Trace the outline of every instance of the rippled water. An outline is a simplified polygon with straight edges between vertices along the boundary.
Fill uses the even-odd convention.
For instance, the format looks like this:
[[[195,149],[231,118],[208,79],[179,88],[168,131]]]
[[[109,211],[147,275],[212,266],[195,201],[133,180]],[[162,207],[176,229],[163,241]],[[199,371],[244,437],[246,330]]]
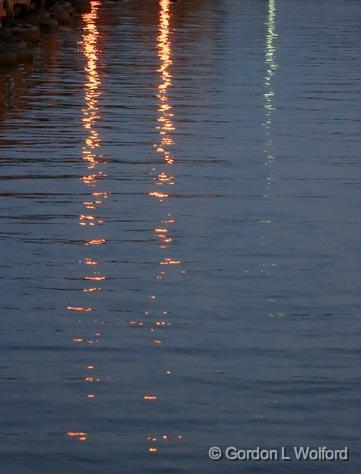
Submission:
[[[361,10],[358,0],[238,0],[129,0],[118,4],[91,0],[93,10],[73,26],[45,38],[36,53],[35,65],[1,71],[0,133],[1,137],[1,365],[1,470],[4,474],[119,473],[327,472],[359,473],[360,399],[360,220],[360,84]],[[244,448],[310,445],[351,448],[350,463],[216,463],[208,460],[208,447],[215,445]]]

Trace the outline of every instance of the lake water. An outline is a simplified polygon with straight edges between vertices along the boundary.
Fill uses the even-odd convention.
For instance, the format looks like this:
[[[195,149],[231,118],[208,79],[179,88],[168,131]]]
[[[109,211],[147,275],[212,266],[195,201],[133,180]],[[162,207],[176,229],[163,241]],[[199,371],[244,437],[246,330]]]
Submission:
[[[0,434],[1,472],[5,474],[229,473],[360,473],[361,459],[359,444],[361,413],[360,242],[361,220],[360,122],[361,10],[358,0],[129,0],[118,4],[91,0],[92,10],[72,26],[44,38],[37,49],[34,65],[1,71],[0,139],[1,291]],[[210,461],[207,452],[211,446],[247,448],[307,446],[350,447],[349,463],[251,462]]]

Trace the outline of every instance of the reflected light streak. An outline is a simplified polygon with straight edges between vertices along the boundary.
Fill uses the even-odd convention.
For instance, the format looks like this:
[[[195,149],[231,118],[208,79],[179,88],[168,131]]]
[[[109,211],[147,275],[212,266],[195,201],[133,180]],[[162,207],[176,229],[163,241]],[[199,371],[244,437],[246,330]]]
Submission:
[[[265,83],[264,104],[266,114],[264,126],[266,135],[265,152],[266,157],[265,164],[266,166],[270,166],[274,160],[272,136],[272,123],[274,107],[274,93],[272,81],[278,66],[276,62],[276,40],[277,36],[276,27],[276,0],[268,0],[267,25],[267,29],[265,51],[265,57],[266,71],[264,85]],[[268,194],[272,183],[275,178],[270,169],[268,176],[266,178],[266,190],[265,197],[268,202],[269,197]]]
[[[275,40],[277,36],[276,29],[276,0],[268,0],[267,34],[266,39],[265,57],[266,69],[265,82],[264,105],[266,112],[266,120],[264,125],[266,130],[267,144],[266,154],[267,154],[267,164],[274,159],[270,149],[272,145],[271,129],[272,125],[272,115],[274,110],[273,99],[275,94],[273,90],[272,81],[278,67],[275,59],[276,49]]]
[[[83,31],[82,48],[86,61],[85,71],[86,75],[86,81],[84,85],[85,95],[85,107],[83,110],[82,122],[85,129],[88,133],[82,151],[83,158],[87,163],[88,169],[92,169],[96,168],[97,163],[102,162],[98,158],[95,150],[100,147],[101,141],[98,132],[95,127],[99,117],[98,108],[98,99],[100,95],[100,80],[97,67],[98,55],[98,45],[99,33],[97,26],[98,9],[100,4],[97,0],[91,1],[91,9],[90,13],[83,15]],[[96,179],[96,175],[89,175],[87,184],[92,184]]]
[[[92,310],[92,308],[91,307],[73,306],[67,306],[67,310],[71,311],[86,312],[91,312]]]
[[[102,245],[106,243],[106,239],[102,238],[103,239],[91,239],[86,241],[85,244],[86,245],[90,245],[94,246],[98,245]]]
[[[169,195],[166,193],[154,192],[150,192],[149,195],[151,197],[157,198],[161,201],[162,201],[167,198],[168,198]]]
[[[173,185],[175,180],[174,176],[168,175],[163,171],[156,177],[155,182],[158,185],[169,184]]]
[[[80,441],[86,441],[88,437],[88,433],[84,432],[67,432],[67,436],[70,438],[79,440]]]
[[[85,275],[84,280],[95,281],[101,281],[106,279],[106,277],[102,275],[95,274],[90,276],[86,276]]]
[[[104,172],[98,169],[99,166],[105,163],[99,149],[101,145],[101,141],[97,127],[97,123],[100,117],[98,101],[101,94],[101,81],[98,69],[99,51],[98,42],[99,44],[100,35],[97,24],[98,18],[98,11],[100,4],[100,0],[91,0],[91,11],[83,16],[83,35],[81,43],[82,51],[86,61],[84,71],[85,71],[84,96],[85,105],[82,111],[82,122],[84,129],[87,133],[82,150],[82,158],[86,162],[87,168],[91,172],[83,176],[82,180],[85,185],[92,187],[96,185],[98,179],[107,176]],[[80,215],[79,220],[80,226],[89,226],[93,227],[104,223],[103,219],[97,219],[94,215],[89,214],[89,210],[96,209],[98,205],[103,203],[101,199],[84,200],[83,204],[87,212]],[[104,242],[104,239],[93,239],[86,242],[87,245],[98,245]],[[99,196],[106,193],[97,193],[93,192],[92,196]]]
[[[274,152],[273,139],[273,121],[276,108],[274,104],[275,95],[274,86],[274,79],[278,68],[277,59],[277,7],[276,0],[268,0],[267,5],[267,27],[265,45],[265,61],[266,69],[264,83],[265,90],[264,95],[265,121],[264,125],[265,129],[265,165],[267,170],[265,180],[265,191],[264,196],[266,205],[272,204],[272,188],[277,178],[275,171],[276,157]],[[268,245],[270,239],[267,228],[272,223],[272,219],[263,218],[258,220],[258,224],[265,226],[263,235],[259,237],[259,245],[263,247]],[[273,267],[277,267],[279,263],[259,263],[259,272],[271,277],[273,272]],[[268,298],[267,300],[267,306],[273,304],[273,300]],[[271,312],[268,316],[272,316]]]
[[[155,395],[146,395],[142,398],[145,400],[151,401],[156,400],[159,398]]]
[[[101,94],[101,79],[98,67],[100,33],[98,29],[98,12],[100,5],[100,0],[90,0],[90,12],[82,15],[82,28],[83,32],[80,47],[85,59],[84,74],[84,104],[81,121],[86,135],[81,152],[83,161],[87,167],[81,179],[82,183],[89,188],[95,188],[99,179],[106,177],[106,173],[100,169],[105,163],[101,153],[101,140],[98,129],[98,122],[100,117],[98,100]],[[89,196],[82,201],[83,209],[79,216],[79,225],[88,228],[93,228],[104,223],[103,219],[93,215],[93,210],[97,209],[109,195],[105,192],[91,189]],[[88,238],[83,241],[84,245],[92,248],[107,243],[105,238],[87,234]],[[100,342],[100,332],[94,332],[95,339],[77,336],[72,339],[74,344],[96,344]],[[94,310],[92,306],[69,305],[66,310],[83,313],[87,313]],[[86,281],[97,281],[103,280],[107,278],[96,271],[92,274],[80,278]],[[78,261],[87,267],[99,264],[98,260],[89,255]],[[101,287],[92,286],[81,290],[89,298],[95,292],[101,292]],[[85,383],[100,382],[100,377],[83,376],[81,380]],[[82,434],[69,432],[67,436],[82,439],[87,437]],[[94,393],[85,392],[88,400],[92,400],[96,397]],[[94,365],[88,365],[88,369],[93,369]]]
[[[172,151],[172,147],[175,143],[173,139],[175,131],[173,107],[170,102],[169,97],[172,84],[172,39],[171,16],[171,0],[159,0],[159,18],[157,42],[157,47],[159,62],[159,67],[157,71],[159,75],[159,82],[156,92],[158,101],[157,106],[157,120],[156,129],[158,133],[158,141],[154,145],[154,151],[161,156],[162,169],[157,170],[153,168],[152,173],[155,187],[148,193],[150,198],[155,198],[163,206],[172,202],[169,192],[169,186],[174,186],[176,178],[169,170],[176,163]],[[153,236],[157,241],[161,254],[158,261],[161,269],[167,270],[167,275],[165,271],[156,271],[155,280],[157,285],[169,274],[177,274],[171,267],[181,264],[181,260],[165,255],[164,252],[171,247],[176,240],[171,227],[176,221],[168,208],[163,219],[152,228]],[[152,344],[162,351],[162,347],[167,344],[166,340],[158,336],[160,330],[164,333],[171,325],[171,320],[162,318],[170,312],[164,308],[161,297],[153,293],[148,296],[154,308],[151,313],[145,311],[146,321],[132,320],[127,323],[134,327],[144,327],[150,336]],[[147,448],[148,453],[154,454],[158,452],[158,448],[154,444],[158,439],[154,437],[147,438],[153,444]],[[151,393],[143,396],[144,400],[150,402],[158,401],[158,396]],[[162,370],[162,375],[169,376],[172,372],[168,366]],[[164,434],[161,439],[164,441],[168,439],[168,435]],[[163,316],[158,315],[153,318],[161,309]]]
[[[160,265],[177,265],[181,264],[181,260],[179,260],[168,258],[164,258],[160,263]]]
[[[158,111],[159,115],[157,120],[158,124],[157,127],[160,137],[160,143],[155,146],[156,151],[162,155],[164,162],[170,165],[174,163],[174,159],[169,147],[174,143],[172,137],[172,133],[174,130],[172,107],[169,102],[168,91],[172,84],[172,77],[170,68],[172,64],[171,39],[170,20],[170,0],[160,0],[159,33],[157,39],[158,56],[160,61],[160,66],[158,70],[160,74],[161,81],[158,86],[157,96],[158,100]],[[161,176],[167,176],[166,172],[162,172]],[[161,184],[161,180],[156,183]]]

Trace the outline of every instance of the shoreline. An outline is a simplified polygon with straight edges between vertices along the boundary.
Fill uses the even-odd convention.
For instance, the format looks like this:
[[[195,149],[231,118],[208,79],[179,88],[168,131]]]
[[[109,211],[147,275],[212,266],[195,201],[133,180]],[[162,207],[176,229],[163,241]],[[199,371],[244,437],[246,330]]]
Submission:
[[[20,65],[20,64],[32,62],[34,57],[34,48],[40,43],[42,35],[47,35],[58,30],[59,26],[71,26],[76,23],[76,19],[81,14],[90,12],[91,6],[89,0],[56,0],[46,5],[42,1],[40,6],[35,5],[33,10],[23,10],[19,16],[6,19],[0,28],[0,68]]]

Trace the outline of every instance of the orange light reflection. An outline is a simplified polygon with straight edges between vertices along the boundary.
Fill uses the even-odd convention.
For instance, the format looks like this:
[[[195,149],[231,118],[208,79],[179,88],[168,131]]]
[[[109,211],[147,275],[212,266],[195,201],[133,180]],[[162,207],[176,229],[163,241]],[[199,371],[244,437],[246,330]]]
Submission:
[[[165,163],[170,165],[174,163],[174,158],[170,148],[174,143],[172,133],[175,129],[173,119],[172,107],[169,101],[169,89],[172,84],[172,77],[171,70],[172,62],[170,16],[170,0],[160,0],[159,33],[157,39],[157,47],[160,64],[159,70],[161,81],[158,86],[157,96],[158,100],[158,108],[159,116],[157,120],[158,124],[157,127],[160,137],[160,143],[154,146],[156,151],[162,155]],[[168,177],[166,173],[162,172],[158,177],[157,184],[164,182],[174,181],[174,177]]]

